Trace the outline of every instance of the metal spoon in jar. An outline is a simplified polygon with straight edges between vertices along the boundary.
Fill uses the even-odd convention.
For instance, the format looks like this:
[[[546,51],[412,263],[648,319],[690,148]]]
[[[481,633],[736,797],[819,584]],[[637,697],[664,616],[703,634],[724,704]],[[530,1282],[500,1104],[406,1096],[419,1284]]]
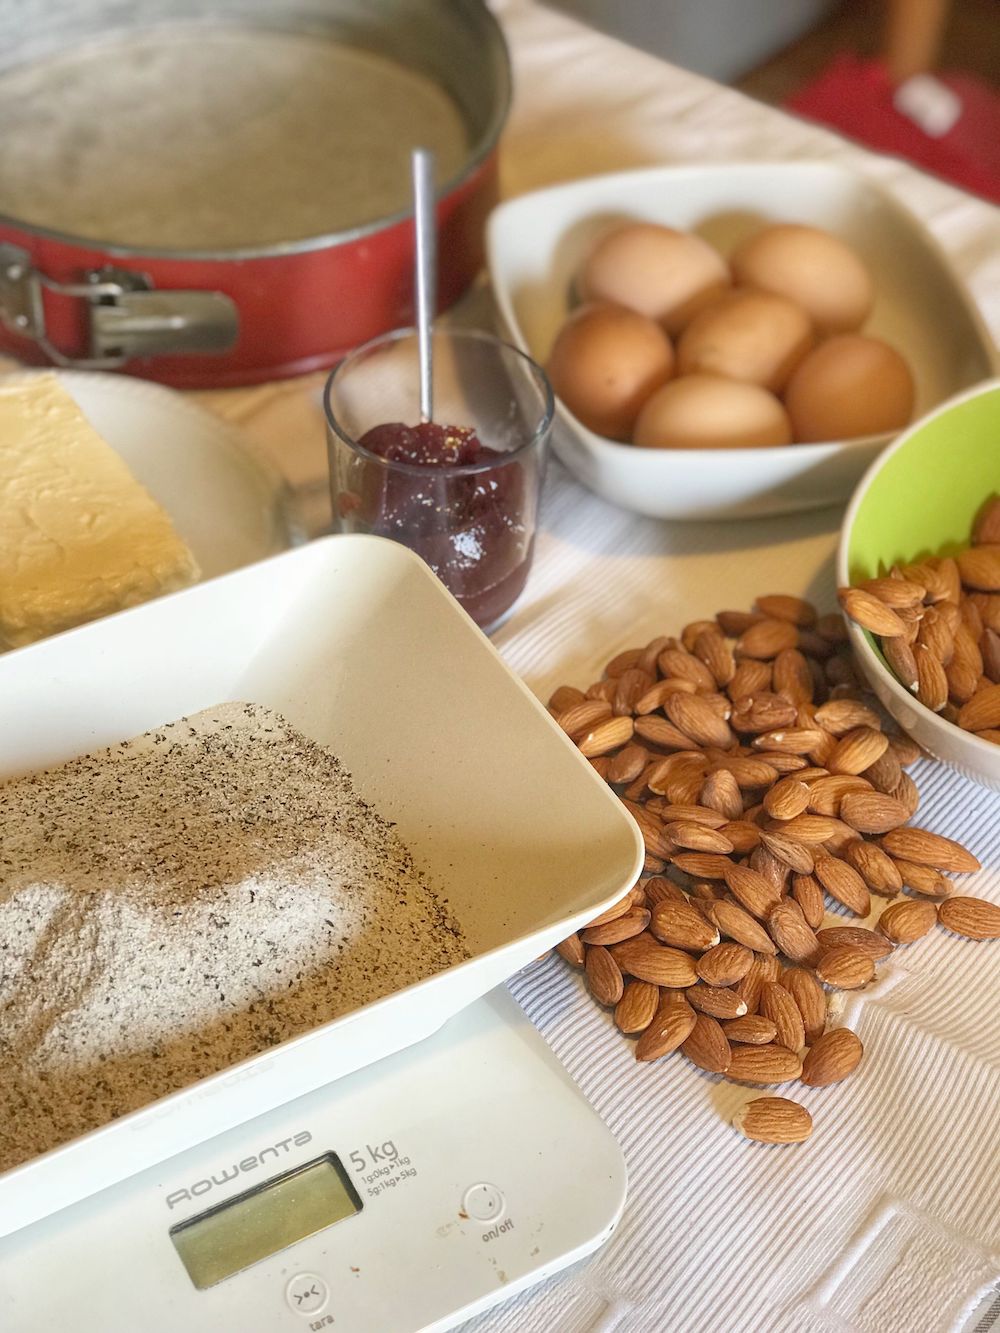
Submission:
[[[411,159],[416,241],[415,263],[416,309],[420,379],[420,413],[422,423],[433,420],[433,365],[432,334],[436,288],[436,249],[434,155],[430,150],[419,148],[413,150]]]

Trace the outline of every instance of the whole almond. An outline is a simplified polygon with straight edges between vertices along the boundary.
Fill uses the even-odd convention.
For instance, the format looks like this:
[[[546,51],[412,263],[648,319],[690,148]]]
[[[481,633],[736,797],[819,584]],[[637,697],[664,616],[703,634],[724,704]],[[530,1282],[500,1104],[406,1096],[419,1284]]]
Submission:
[[[716,622],[724,634],[730,637],[737,637],[753,624],[758,623],[765,618],[762,613],[756,612],[722,610],[716,613]]]
[[[747,861],[748,868],[763,876],[777,894],[784,896],[792,873],[787,862],[780,860],[762,844],[753,849]]]
[[[919,804],[919,793],[915,783],[908,773],[902,773],[898,786],[889,794],[902,805],[909,813],[911,818],[917,811]]]
[[[878,714],[867,705],[859,700],[851,699],[837,699],[825,703],[815,710],[815,720],[818,725],[835,736],[840,737],[860,728],[879,729],[881,724]]]
[[[930,866],[922,865],[900,858],[890,858],[900,876],[905,887],[917,893],[936,899],[947,897],[953,892],[955,883]]]
[[[1000,683],[1000,635],[994,630],[987,628],[981,632],[980,647],[984,674],[988,680],[994,683]]]
[[[847,630],[842,616],[838,611],[820,615],[816,623],[816,631],[831,644],[841,644],[848,642]]]
[[[684,997],[683,993],[675,991],[661,991],[657,1008],[652,1020],[639,1037],[635,1050],[636,1060],[643,1062],[653,1061],[680,1048],[694,1028],[697,1016]]]
[[[743,908],[736,903],[722,900],[709,904],[706,908],[706,914],[722,934],[755,952],[769,954],[775,953],[775,945],[761,924]]]
[[[747,1014],[747,1003],[730,988],[710,986],[704,983],[699,983],[685,991],[686,998],[694,1009],[718,1020],[732,1020]]]
[[[631,648],[622,651],[613,657],[607,664],[604,671],[604,675],[609,678],[616,679],[625,671],[635,666],[644,651],[640,648]]]
[[[720,942],[719,930],[709,922],[706,917],[688,902],[662,901],[653,906],[650,924],[651,933],[663,943],[685,950],[701,951],[711,948]]]
[[[805,1046],[805,1032],[802,1016],[794,999],[788,990],[778,982],[766,982],[762,987],[760,1005],[761,1014],[775,1023],[777,1031],[777,1043],[795,1052],[801,1051]]]
[[[890,746],[902,768],[906,768],[917,761],[923,754],[921,747],[907,735],[899,734],[890,737]]]
[[[696,688],[694,682],[681,678],[671,677],[657,682],[635,701],[634,710],[635,715],[647,715],[662,707],[667,698],[672,694],[678,692],[695,694]]]
[[[634,719],[626,718],[613,719],[618,723],[628,722],[633,725],[635,733],[648,743],[661,746],[666,749],[681,750],[693,750],[698,748],[698,743],[665,718],[652,714],[643,716],[638,716]],[[609,727],[612,723],[605,723]]]
[[[817,609],[809,602],[801,598],[786,594],[769,594],[756,598],[755,607],[763,616],[773,619],[786,620],[797,626],[806,627],[815,625],[817,620]]]
[[[784,899],[775,906],[768,917],[768,928],[778,948],[789,958],[797,962],[812,962],[819,954],[819,944],[815,934],[808,924],[798,904],[792,899]]]
[[[862,878],[854,868],[838,858],[827,855],[820,855],[816,860],[813,874],[824,889],[854,915],[860,917],[866,917],[871,909],[870,893],[867,886]]]
[[[617,900],[606,909],[587,923],[587,929],[599,926],[629,912],[634,905],[630,891]]]
[[[800,841],[811,845],[823,843],[844,833],[846,827],[838,818],[809,813],[793,817],[782,825],[781,832]]]
[[[988,684],[978,689],[959,711],[958,724],[964,729],[977,732],[982,730],[1000,727],[1000,684]]]
[[[724,687],[730,683],[736,671],[736,664],[732,649],[716,625],[701,630],[694,640],[693,649],[694,655],[699,658],[709,670],[719,686]]]
[[[692,852],[679,852],[671,857],[671,862],[686,873],[697,879],[719,880],[725,879],[728,867],[733,864],[727,857],[719,854]]]
[[[731,1058],[731,1050],[730,1045],[718,1021],[704,1013],[697,1013],[695,1023],[689,1035],[680,1048],[683,1054],[697,1066],[707,1072],[722,1074],[727,1071]]]
[[[825,1087],[845,1079],[856,1069],[863,1056],[863,1046],[856,1034],[847,1028],[835,1028],[825,1033],[817,1039],[805,1056],[801,1076],[802,1082],[812,1087]]]
[[[775,658],[782,650],[796,647],[798,643],[798,632],[794,624],[788,621],[764,617],[766,618],[748,627],[739,637],[736,644],[736,651],[740,656],[767,660]]]
[[[770,1144],[787,1144],[803,1142],[811,1135],[813,1127],[812,1117],[805,1107],[789,1099],[777,1097],[762,1097],[749,1102],[737,1111],[732,1122],[737,1131],[750,1140]]]
[[[630,743],[611,758],[606,781],[614,785],[632,783],[645,769],[649,759],[649,752],[640,744]]]
[[[734,1045],[731,1049],[731,1056],[728,1068],[725,1072],[731,1081],[765,1085],[781,1084],[799,1078],[802,1073],[802,1062],[796,1053],[776,1043],[765,1045]]]
[[[585,962],[585,950],[578,934],[574,932],[556,946],[556,952],[566,961],[573,965],[582,967]]]
[[[713,746],[724,749],[733,743],[733,734],[727,721],[718,715],[707,699],[699,695],[676,693],[666,699],[664,708],[670,721],[684,733],[700,745]]]
[[[905,823],[910,816],[906,808],[892,797],[880,791],[870,790],[849,792],[843,797],[840,810],[840,818],[851,827],[861,833],[872,834],[884,833]]]
[[[729,839],[718,830],[710,829],[701,824],[681,822],[672,822],[665,825],[664,831],[677,847],[695,851],[728,854],[733,851],[733,846]]]
[[[902,769],[890,745],[875,762],[862,772],[862,776],[875,790],[884,794],[892,794],[902,778]]]
[[[930,607],[925,612],[921,620],[917,635],[915,652],[918,658],[918,688],[919,686],[919,655],[916,651],[920,647],[926,647],[935,658],[941,663],[942,667],[947,667],[953,657],[955,632],[953,625],[940,607]]]
[[[803,812],[808,806],[810,799],[810,788],[792,774],[779,780],[764,796],[764,808],[771,817],[777,819],[789,819]]]
[[[669,988],[685,989],[695,983],[698,977],[693,958],[685,952],[661,944],[647,933],[609,947],[613,959],[621,970],[636,978]]]
[[[747,973],[733,988],[736,992],[747,1004],[748,1014],[752,1015],[758,1013],[761,990],[764,982],[778,980],[781,974],[781,967],[776,957],[772,955],[755,954],[753,963]]]
[[[578,739],[593,729],[596,725],[612,716],[612,704],[599,700],[585,700],[572,705],[565,711],[559,714],[556,719],[559,726],[573,739]]]
[[[633,734],[634,725],[632,717],[611,717],[595,726],[578,739],[577,744],[580,751],[586,758],[602,755],[616,749],[630,741]]]
[[[645,647],[636,662],[636,666],[651,676],[655,676],[657,671],[657,661],[660,654],[675,642],[671,637],[662,635],[654,637]]]
[[[740,820],[743,812],[743,801],[741,791],[735,777],[727,770],[721,769],[707,774],[702,787],[700,799],[703,805],[707,806],[725,816],[728,821]]]
[[[614,1005],[622,998],[624,983],[621,971],[616,961],[607,949],[601,946],[587,948],[585,963],[586,976],[591,992],[599,1003],[607,1005]]]
[[[741,820],[726,824],[720,829],[732,844],[734,854],[738,856],[744,855],[754,850],[760,843],[761,831],[758,826],[746,820]]]
[[[871,891],[881,896],[892,897],[901,892],[903,885],[902,875],[894,862],[879,845],[858,838],[846,846],[842,854],[844,860],[859,873]]]
[[[809,784],[808,810],[814,813],[826,816],[839,816],[841,802],[848,792],[865,791],[872,790],[866,778],[856,775],[839,774],[822,777]]]
[[[977,515],[973,526],[972,541],[974,545],[989,544],[1000,544],[1000,496],[993,496],[984,502]]]
[[[741,734],[766,733],[778,728],[791,726],[796,722],[797,704],[782,696],[771,692],[762,691],[746,698],[736,696],[731,720],[733,728]]]
[[[817,686],[804,653],[793,647],[780,652],[774,660],[773,673],[772,677],[775,691],[795,704],[812,701]]]
[[[715,809],[696,804],[680,805],[666,803],[657,811],[666,822],[696,823],[712,829],[721,828],[726,822],[726,817]],[[650,800],[647,808],[652,808],[654,801]]]
[[[775,1023],[761,1015],[755,1014],[748,1014],[741,1017],[723,1022],[723,1030],[731,1044],[736,1043],[754,1045],[764,1045],[774,1042],[777,1032]]]
[[[763,830],[761,834],[760,841],[766,850],[796,873],[801,874],[811,873],[814,862],[814,855],[807,845],[792,837],[786,835],[780,831]]]
[[[866,726],[862,726],[849,731],[840,738],[829,758],[826,766],[832,774],[860,774],[878,759],[888,749],[888,738],[882,731]]]
[[[876,634],[890,637],[904,633],[904,626],[896,612],[870,593],[857,588],[841,588],[837,590],[838,600],[845,614],[864,628]]]
[[[625,984],[622,997],[617,1003],[614,1014],[614,1020],[618,1029],[627,1035],[644,1031],[653,1020],[658,1006],[660,992],[658,987],[648,982],[634,979]]]
[[[946,929],[970,939],[981,940],[1000,938],[1000,906],[989,901],[967,896],[955,896],[944,901],[937,907],[938,919]]]
[[[794,875],[792,883],[792,899],[799,907],[808,926],[815,932],[821,927],[825,916],[825,903],[822,889],[812,875]]]
[[[890,669],[902,685],[913,693],[917,693],[919,686],[919,676],[917,662],[913,648],[903,636],[883,639],[881,643],[882,652]]]
[[[883,577],[865,580],[860,587],[886,605],[896,609],[919,605],[923,601],[926,590],[924,586],[914,581],[902,578]]]
[[[557,688],[550,697],[547,706],[551,713],[556,717],[567,712],[570,708],[585,701],[585,695],[580,689],[567,685],[562,685]]]
[[[815,975],[811,970],[801,967],[794,967],[783,973],[781,983],[792,997],[798,1009],[802,1022],[806,1041],[810,1046],[821,1036],[825,1028],[827,1012],[827,997]]]
[[[980,672],[969,662],[955,655],[946,668],[949,692],[949,700],[960,707],[966,704],[975,695],[979,682]],[[958,725],[963,725],[960,712]]]
[[[875,961],[882,959],[893,952],[893,946],[889,941],[875,931],[862,927],[830,927],[817,930],[817,938],[821,947],[824,952],[843,947],[851,948],[866,954]]]
[[[727,861],[723,870],[723,876],[727,886],[742,907],[759,919],[766,919],[780,898],[779,891],[758,871]]]
[[[605,946],[625,940],[641,933],[650,925],[650,911],[643,909],[634,909],[601,925],[589,927],[583,931],[581,938],[584,944]]]
[[[909,944],[927,934],[937,924],[937,908],[931,900],[917,898],[893,903],[885,908],[878,920],[878,930],[895,944]]]
[[[956,558],[963,584],[976,591],[985,592],[1000,592],[1000,544],[991,544],[981,543],[958,554]]]
[[[779,777],[778,769],[761,759],[750,756],[736,755],[728,755],[715,763],[712,767],[726,769],[734,776],[740,788],[770,787]]]
[[[685,649],[678,647],[665,650],[658,658],[658,669],[663,677],[677,677],[690,680],[700,690],[711,693],[716,687],[715,678],[705,664]]]
[[[822,952],[816,967],[816,973],[820,980],[835,989],[858,989],[869,983],[874,975],[874,960],[866,953],[856,948],[839,946]]]
[[[654,677],[635,667],[627,670],[618,677],[616,692],[612,703],[613,713],[617,716],[631,716],[635,710],[635,703],[654,685]]]
[[[889,854],[918,864],[929,865],[936,869],[963,872],[981,869],[978,859],[958,843],[946,837],[919,828],[904,827],[887,832],[882,839],[882,845]]]
[[[728,694],[735,701],[751,697],[761,692],[770,691],[772,680],[772,666],[771,662],[747,658],[737,663],[735,672],[728,686]]]
[[[698,977],[710,986],[727,987],[732,986],[746,975],[754,961],[754,953],[744,946],[732,941],[724,941],[707,950],[697,961],[695,967]]]
[[[653,876],[644,881],[646,899],[651,911],[661,902],[669,901],[676,903],[687,904],[687,897],[679,886],[672,881],[662,876]]]
[[[938,658],[925,644],[916,643],[913,649],[917,672],[917,684],[916,695],[920,702],[931,711],[940,712],[948,702],[948,682],[944,667]]]
[[[826,734],[820,728],[786,727],[762,733],[753,738],[752,745],[754,749],[778,753],[786,753],[794,755],[808,755],[815,751],[822,743]]]

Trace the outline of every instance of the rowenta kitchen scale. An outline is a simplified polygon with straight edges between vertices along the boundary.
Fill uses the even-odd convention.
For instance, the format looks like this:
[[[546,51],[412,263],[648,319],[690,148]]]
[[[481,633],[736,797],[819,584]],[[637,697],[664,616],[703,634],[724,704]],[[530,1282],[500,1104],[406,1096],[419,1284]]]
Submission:
[[[623,1157],[614,1139],[505,989],[498,988],[451,1019],[436,1035],[169,1159],[0,1240],[0,1327],[7,1333],[238,1333],[294,1333],[331,1328],[341,1333],[396,1333],[449,1329],[590,1253],[612,1233],[624,1205],[626,1181]]]

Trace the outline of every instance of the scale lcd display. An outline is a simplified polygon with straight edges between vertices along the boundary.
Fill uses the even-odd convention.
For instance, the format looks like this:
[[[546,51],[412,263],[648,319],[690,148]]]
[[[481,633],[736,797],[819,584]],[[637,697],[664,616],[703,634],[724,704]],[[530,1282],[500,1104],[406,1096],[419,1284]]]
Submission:
[[[186,1220],[170,1229],[170,1237],[195,1288],[205,1289],[311,1235],[359,1212],[363,1206],[338,1158],[330,1153],[273,1178],[195,1217]]]

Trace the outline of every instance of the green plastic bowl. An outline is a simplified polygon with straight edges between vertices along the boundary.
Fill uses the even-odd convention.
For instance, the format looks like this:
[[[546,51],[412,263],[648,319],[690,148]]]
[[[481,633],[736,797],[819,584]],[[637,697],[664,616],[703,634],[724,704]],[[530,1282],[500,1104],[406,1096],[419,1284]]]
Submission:
[[[929,555],[951,554],[968,543],[974,518],[986,497],[1000,492],[1000,380],[991,380],[955,397],[915,423],[874,462],[860,482],[846,511],[837,558],[838,587],[884,573],[895,563],[907,563]],[[891,674],[870,633],[849,622],[850,638],[861,669],[882,703],[903,729],[932,754],[989,788],[1000,790],[1000,747],[956,727],[922,705]]]

